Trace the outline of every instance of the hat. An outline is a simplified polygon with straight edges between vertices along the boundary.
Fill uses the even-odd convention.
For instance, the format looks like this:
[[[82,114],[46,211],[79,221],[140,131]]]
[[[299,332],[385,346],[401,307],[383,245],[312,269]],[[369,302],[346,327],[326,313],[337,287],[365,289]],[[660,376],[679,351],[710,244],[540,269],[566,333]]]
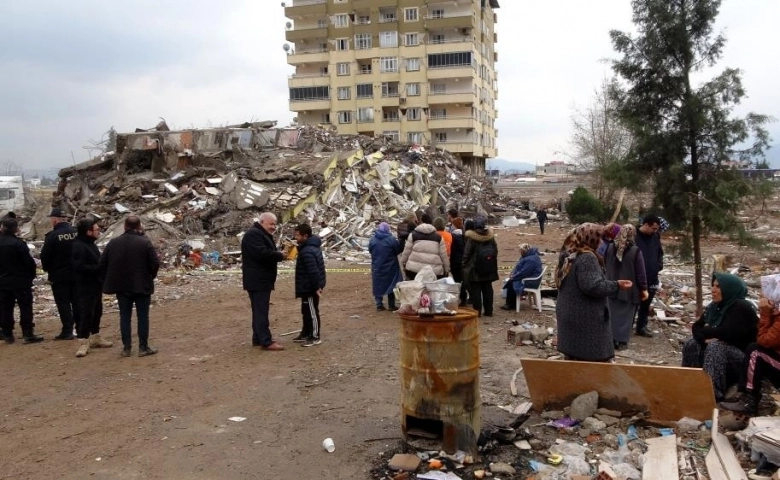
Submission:
[[[53,208],[49,216],[50,217],[66,218],[67,216],[63,210],[59,208]]]
[[[486,219],[483,217],[479,216],[474,219],[474,229],[477,230],[482,230],[486,229]]]

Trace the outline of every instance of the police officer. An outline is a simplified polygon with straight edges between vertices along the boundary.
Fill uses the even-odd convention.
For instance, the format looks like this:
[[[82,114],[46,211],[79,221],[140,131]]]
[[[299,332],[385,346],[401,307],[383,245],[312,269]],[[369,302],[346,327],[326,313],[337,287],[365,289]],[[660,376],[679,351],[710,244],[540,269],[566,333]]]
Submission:
[[[16,218],[6,217],[0,221],[0,268],[0,324],[3,340],[9,344],[14,343],[14,306],[18,305],[20,312],[19,321],[23,336],[23,344],[42,342],[43,336],[34,334],[32,284],[36,274],[36,265],[25,242],[15,236],[19,228]]]
[[[53,208],[49,216],[51,220],[52,230],[46,234],[40,257],[42,265],[44,271],[48,272],[48,279],[51,284],[53,294],[62,325],[61,333],[55,337],[55,340],[71,340],[75,338],[73,333],[74,327],[78,325],[80,314],[74,271],[72,265],[72,247],[77,234],[76,230],[68,223],[66,214],[60,208]]]

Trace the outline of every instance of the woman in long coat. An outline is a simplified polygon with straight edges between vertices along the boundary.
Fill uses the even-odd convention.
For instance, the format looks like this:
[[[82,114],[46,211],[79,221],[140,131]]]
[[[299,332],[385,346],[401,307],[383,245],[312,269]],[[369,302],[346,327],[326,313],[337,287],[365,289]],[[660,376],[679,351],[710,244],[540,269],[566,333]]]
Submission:
[[[606,298],[617,293],[619,289],[630,289],[633,282],[626,280],[611,281],[607,279],[604,272],[603,261],[596,252],[600,243],[604,227],[596,224],[586,223],[575,228],[566,240],[560,254],[558,267],[556,273],[556,284],[558,291],[556,310],[558,333],[557,348],[568,360],[595,361],[600,362],[607,361],[614,357],[614,347],[612,339],[612,330],[606,302]]]
[[[606,273],[608,280],[630,280],[634,283],[631,289],[619,291],[615,295],[608,298],[608,304],[613,334],[613,341],[616,349],[621,350],[626,349],[631,336],[633,320],[640,302],[646,300],[649,296],[643,254],[635,244],[636,230],[630,223],[622,226],[617,237],[608,247],[605,255]]]
[[[369,242],[369,252],[371,256],[372,290],[378,312],[385,310],[383,303],[383,297],[388,296],[388,309],[394,311],[398,309],[395,303],[395,296],[393,291],[397,283],[402,280],[402,276],[398,256],[401,251],[400,243],[391,233],[389,224],[382,222]]]

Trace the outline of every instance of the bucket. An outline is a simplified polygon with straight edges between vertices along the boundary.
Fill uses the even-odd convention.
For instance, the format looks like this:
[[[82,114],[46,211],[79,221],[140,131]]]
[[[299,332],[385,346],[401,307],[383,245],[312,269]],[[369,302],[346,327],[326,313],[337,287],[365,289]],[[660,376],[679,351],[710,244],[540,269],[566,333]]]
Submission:
[[[477,457],[477,440],[480,432],[479,353],[479,327],[477,313],[474,309],[461,308],[456,315],[429,316],[401,315],[401,335],[402,431],[405,439],[412,437],[438,439],[441,443],[441,449],[451,454],[461,450]]]

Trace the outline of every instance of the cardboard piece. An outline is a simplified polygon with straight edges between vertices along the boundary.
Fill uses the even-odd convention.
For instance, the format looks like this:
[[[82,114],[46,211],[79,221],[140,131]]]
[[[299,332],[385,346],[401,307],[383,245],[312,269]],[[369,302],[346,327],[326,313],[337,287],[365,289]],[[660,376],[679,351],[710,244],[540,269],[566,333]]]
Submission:
[[[645,460],[642,471],[642,480],[668,479],[675,479],[679,478],[677,458],[677,439],[676,435],[669,435],[660,437],[647,439],[648,450],[645,456]]]
[[[418,456],[409,454],[395,454],[390,460],[388,465],[390,469],[395,470],[400,470],[412,472],[416,471],[420,464],[421,460]]]
[[[690,368],[642,365],[626,365],[607,363],[521,359],[524,372],[534,409],[538,411],[545,408],[562,408],[569,405],[574,398],[582,393],[594,390],[599,394],[599,406],[621,411],[649,411],[649,418],[658,424],[672,424],[685,416],[702,421],[711,418],[715,403],[711,380],[703,370]]]

